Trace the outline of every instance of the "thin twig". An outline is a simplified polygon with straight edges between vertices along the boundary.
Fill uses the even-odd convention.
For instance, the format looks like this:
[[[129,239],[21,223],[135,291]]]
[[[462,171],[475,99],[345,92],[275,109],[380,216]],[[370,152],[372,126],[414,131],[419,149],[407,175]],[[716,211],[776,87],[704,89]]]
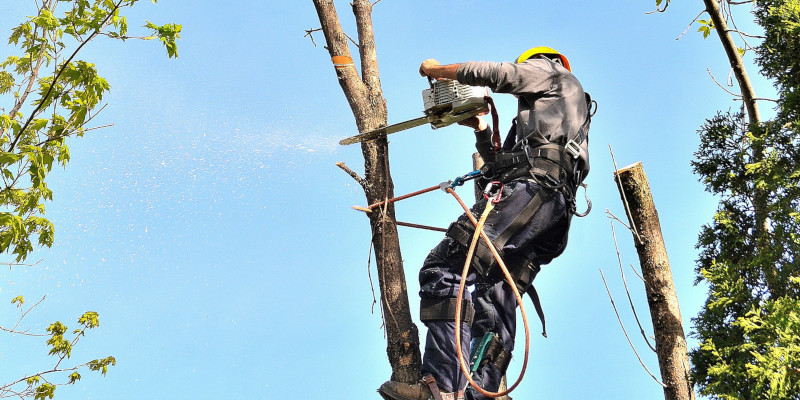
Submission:
[[[631,297],[629,288],[628,287],[624,270],[621,260],[621,255],[619,249],[613,222],[612,220],[611,224],[612,234],[618,259],[622,279],[624,286],[634,317],[639,328],[642,336],[647,344],[653,352],[657,352],[655,348],[650,342],[642,326]]]
[[[649,370],[639,355],[634,346],[622,322],[614,301],[609,289],[605,278],[603,274],[602,269],[600,269],[601,276],[608,294],[610,300],[615,313],[618,319],[620,325],[630,346],[631,347],[640,363],[647,373],[660,385],[664,388],[668,387],[656,378],[654,374]]]
[[[631,231],[633,231],[633,229],[629,226],[627,224],[612,213],[611,214],[610,210],[606,209],[606,213],[609,219],[612,219],[617,221],[624,226],[625,226],[625,228]]]
[[[716,80],[715,76],[711,73],[709,68],[707,68],[707,71],[709,75],[712,79],[717,85],[718,86],[729,94],[739,99],[740,99],[744,96],[743,95],[734,93],[726,88]]]
[[[752,49],[752,48],[747,41],[745,36],[739,29],[733,17],[733,12],[732,14],[731,6],[729,2],[723,2],[723,6],[721,8],[726,10],[728,15],[725,20],[729,20],[734,29],[727,29],[726,31],[727,33],[734,32],[739,35],[740,38],[744,44],[743,49],[746,51]]]
[[[695,22],[697,21],[702,14],[706,12],[707,11],[703,10],[694,18],[686,28],[675,40],[680,40],[682,36],[684,36]]]
[[[53,141],[69,137],[75,134],[77,130],[65,134],[51,137],[37,144],[37,146],[41,146],[52,141]],[[112,123],[107,124],[90,128],[84,128],[83,131],[84,133],[96,130],[107,128],[114,126],[114,124]]]
[[[373,302],[371,306],[371,313],[375,314],[374,313],[374,306],[377,302],[375,293],[373,280],[371,274],[371,267],[372,253],[373,245],[371,239],[370,242],[368,257],[367,269],[371,292],[372,292]],[[381,311],[382,314],[382,308]]]
[[[357,48],[360,48],[360,45],[346,33],[343,32],[344,36],[352,42]]]
[[[642,281],[646,283],[646,282],[643,276],[637,271],[633,265],[634,264],[629,264],[629,265],[636,276],[640,278]]]
[[[611,156],[615,171],[614,173],[617,178],[618,188],[623,198],[625,210],[631,224],[631,230],[636,238],[639,244],[643,243],[641,237],[636,229],[627,199],[623,189],[621,179],[619,175],[619,171],[616,163],[613,151],[609,143],[609,148]]]
[[[662,9],[657,6],[657,9],[652,11],[646,12],[644,13],[647,15],[652,14],[657,12],[660,13],[664,13],[669,5],[669,0],[667,0],[665,4],[663,9]]]
[[[2,330],[23,335],[30,336],[49,336],[44,334],[31,334],[26,331],[16,331],[22,321],[28,313],[44,301],[46,297],[45,294],[40,300],[30,307],[25,311],[21,313],[20,317],[14,327],[9,330],[4,329]]]
[[[313,36],[313,32],[320,31],[323,29],[321,28],[317,28],[315,29],[309,29],[305,30],[306,34],[305,33],[304,37],[309,37],[311,41],[315,48],[317,46],[314,40]]]
[[[0,263],[0,265],[5,265],[9,266],[9,269],[11,269],[11,267],[18,266],[28,266],[28,267],[37,265],[43,261],[43,259],[41,259],[36,262],[32,264],[22,263]]]
[[[317,46],[315,40],[314,42],[313,33],[322,30],[322,28],[315,28],[311,29],[307,29],[305,30],[306,34],[305,33],[304,37],[309,37],[309,38],[314,46],[315,47]],[[347,34],[343,33],[345,37],[349,40],[358,48],[359,44]]]
[[[735,32],[742,36],[744,36],[749,38],[760,39],[766,39],[766,36],[762,36],[753,34],[749,34],[738,30],[736,29],[729,29],[725,32]]]
[[[0,391],[6,390],[11,387],[17,384],[25,381],[33,377],[37,376],[44,380],[48,382],[44,377],[44,375],[63,372],[75,371],[81,368],[89,365],[89,362],[67,368],[55,368],[35,374],[26,376],[15,381],[0,387]]]

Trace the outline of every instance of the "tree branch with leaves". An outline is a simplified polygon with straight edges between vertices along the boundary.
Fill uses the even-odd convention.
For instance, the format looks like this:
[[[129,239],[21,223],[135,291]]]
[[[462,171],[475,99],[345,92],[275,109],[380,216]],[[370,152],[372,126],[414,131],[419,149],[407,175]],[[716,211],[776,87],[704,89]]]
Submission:
[[[30,17],[12,29],[8,43],[18,50],[0,62],[0,188],[0,254],[7,254],[14,260],[7,265],[20,265],[37,246],[52,246],[55,227],[45,216],[45,202],[53,199],[53,193],[47,185],[47,178],[55,163],[65,167],[71,156],[66,140],[106,126],[88,126],[103,108],[103,97],[110,89],[110,85],[99,73],[95,64],[79,58],[87,45],[101,37],[124,41],[128,39],[159,40],[165,46],[168,57],[178,57],[176,40],[180,38],[181,26],[174,24],[157,25],[148,21],[144,26],[145,35],[129,36],[127,18],[120,12],[135,5],[140,0],[44,0],[31,2],[34,11]],[[72,349],[87,332],[99,325],[97,312],[86,312],[78,320],[79,329],[72,331],[73,339],[66,338],[68,328],[58,321],[49,325],[44,334],[33,334],[18,328],[32,307],[23,312],[12,328],[0,327],[4,333],[48,337],[49,353],[57,359],[52,367],[0,385],[0,398],[6,397],[43,399],[52,398],[57,385],[51,376],[67,373],[64,384],[74,383],[80,379],[80,370],[87,369],[104,373],[117,361],[111,356],[68,367],[60,366],[70,357]],[[21,308],[25,298],[17,296],[11,302]]]

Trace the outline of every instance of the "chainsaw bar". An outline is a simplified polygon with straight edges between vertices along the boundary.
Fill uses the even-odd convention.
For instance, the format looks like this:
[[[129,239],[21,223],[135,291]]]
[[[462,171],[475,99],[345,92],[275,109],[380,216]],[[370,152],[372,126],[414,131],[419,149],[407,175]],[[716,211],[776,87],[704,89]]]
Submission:
[[[429,110],[430,114],[422,117],[376,129],[343,139],[338,143],[341,145],[348,145],[377,139],[387,135],[430,123],[433,129],[435,129],[459,122],[470,117],[486,113],[489,109],[482,100],[479,102],[465,102],[454,110],[452,105],[443,110]]]
[[[383,136],[426,124],[430,122],[432,118],[428,116],[424,116],[419,118],[395,124],[380,128],[343,139],[338,143],[341,145],[348,145],[362,142],[377,139]]]

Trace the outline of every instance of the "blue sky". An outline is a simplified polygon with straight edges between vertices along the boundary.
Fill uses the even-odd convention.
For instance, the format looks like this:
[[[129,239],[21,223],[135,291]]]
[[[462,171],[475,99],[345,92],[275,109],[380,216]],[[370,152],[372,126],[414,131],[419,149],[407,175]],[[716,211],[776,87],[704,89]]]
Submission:
[[[105,378],[87,372],[77,385],[57,389],[58,399],[279,398],[330,399],[378,398],[374,390],[390,375],[379,311],[373,308],[368,269],[369,230],[366,218],[349,206],[365,204],[360,187],[333,164],[339,160],[362,172],[359,146],[340,147],[337,140],[356,133],[352,115],[338,84],[321,33],[315,34],[316,48],[304,33],[319,26],[312,1],[248,1],[230,2],[163,0],[157,4],[142,1],[128,13],[129,25],[175,22],[183,25],[178,59],[168,60],[158,42],[98,40],[83,54],[113,86],[98,122],[115,125],[71,141],[72,162],[51,174],[49,183],[55,194],[46,214],[56,226],[56,244],[29,257],[35,265],[0,269],[0,304],[22,293],[30,303],[46,295],[46,299],[24,322],[33,331],[59,319],[71,328],[85,310],[99,311],[101,326],[82,339],[71,359],[77,363],[113,354],[118,361]],[[701,226],[712,219],[715,205],[688,165],[698,144],[697,128],[717,111],[740,106],[708,77],[707,68],[723,83],[730,70],[716,36],[704,41],[696,26],[676,40],[701,10],[703,2],[674,2],[665,14],[645,15],[656,7],[652,1],[631,2],[382,1],[375,6],[374,19],[382,84],[391,123],[419,117],[426,81],[416,73],[420,62],[429,57],[448,63],[475,60],[509,61],[531,46],[548,45],[568,55],[575,74],[600,105],[591,130],[592,171],[587,181],[594,208],[589,217],[573,221],[568,251],[545,268],[536,281],[548,319],[548,340],[536,335],[538,322],[532,317],[532,351],[526,378],[512,397],[523,399],[661,399],[662,391],[639,365],[617,323],[598,270],[602,267],[634,343],[652,372],[659,368],[638,333],[626,302],[606,209],[625,218],[612,176],[611,145],[619,167],[643,161],[658,209],[687,332],[705,297],[705,287],[693,285],[696,236]],[[469,172],[474,149],[470,129],[453,126],[433,131],[424,126],[391,136],[390,158],[397,195],[415,191]],[[0,350],[0,383],[48,366],[44,339],[4,336]],[[397,204],[399,220],[444,227],[461,212],[450,196],[438,191]],[[399,228],[413,314],[417,316],[416,273],[428,251],[442,238],[440,233]],[[617,224],[617,237],[637,310],[650,328],[643,288],[626,265],[638,265],[630,234]],[[11,27],[33,12],[28,0],[0,3],[0,31],[7,37]],[[514,99],[496,95],[504,131],[514,114]],[[356,35],[348,2],[336,2],[346,30]],[[756,78],[756,93],[767,98],[773,92],[768,82]],[[14,321],[14,308],[6,302],[0,325]],[[519,373],[521,350],[508,370],[511,379]]]

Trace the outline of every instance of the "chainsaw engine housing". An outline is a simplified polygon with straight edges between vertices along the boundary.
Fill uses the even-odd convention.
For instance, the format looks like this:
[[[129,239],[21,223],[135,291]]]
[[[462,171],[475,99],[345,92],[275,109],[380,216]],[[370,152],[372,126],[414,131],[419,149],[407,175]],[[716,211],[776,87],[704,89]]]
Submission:
[[[452,80],[437,80],[432,83],[430,88],[423,90],[422,94],[424,106],[424,112],[430,119],[432,129],[440,128],[489,111],[485,98],[488,94],[488,90],[484,87],[469,86]]]

